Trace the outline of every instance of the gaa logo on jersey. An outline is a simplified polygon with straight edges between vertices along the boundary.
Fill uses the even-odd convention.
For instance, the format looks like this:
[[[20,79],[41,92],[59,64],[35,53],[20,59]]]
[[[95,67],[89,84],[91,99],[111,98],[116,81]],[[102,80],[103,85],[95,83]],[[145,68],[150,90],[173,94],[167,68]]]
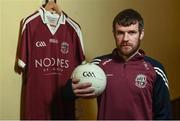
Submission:
[[[135,85],[140,88],[145,88],[147,84],[147,80],[145,75],[141,74],[138,74],[135,80]]]
[[[66,42],[62,42],[61,45],[61,51],[63,54],[67,54],[69,51],[69,44]]]
[[[46,45],[47,44],[43,41],[38,41],[35,43],[36,47],[40,48],[38,47],[45,47]]]

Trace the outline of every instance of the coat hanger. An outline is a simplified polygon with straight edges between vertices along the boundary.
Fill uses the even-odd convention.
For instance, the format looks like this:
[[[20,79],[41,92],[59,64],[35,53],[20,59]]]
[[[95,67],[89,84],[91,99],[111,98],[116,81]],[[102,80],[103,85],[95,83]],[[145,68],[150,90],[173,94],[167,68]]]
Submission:
[[[60,15],[62,11],[62,9],[57,5],[56,0],[46,0],[46,2],[44,6],[42,7],[46,8],[44,9],[51,12],[55,12],[54,11],[58,14]]]

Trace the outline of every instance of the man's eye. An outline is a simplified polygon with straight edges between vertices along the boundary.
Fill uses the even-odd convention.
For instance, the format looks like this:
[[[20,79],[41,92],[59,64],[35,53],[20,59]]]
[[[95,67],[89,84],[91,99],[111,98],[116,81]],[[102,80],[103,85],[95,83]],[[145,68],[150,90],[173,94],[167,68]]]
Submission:
[[[132,34],[138,33],[135,31],[130,31],[127,33]]]
[[[120,31],[115,32],[119,35],[121,35],[125,33],[121,31]]]

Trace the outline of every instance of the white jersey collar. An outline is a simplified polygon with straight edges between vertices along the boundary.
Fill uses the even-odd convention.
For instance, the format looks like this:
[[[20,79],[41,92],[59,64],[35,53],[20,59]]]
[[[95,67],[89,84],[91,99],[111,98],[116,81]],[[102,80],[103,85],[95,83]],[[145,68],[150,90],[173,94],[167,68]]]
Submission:
[[[45,10],[43,7],[40,7],[39,12],[42,19],[43,23],[47,24],[48,22],[46,15],[52,15],[53,17],[55,17],[55,18],[59,18],[59,20],[58,20],[58,24],[65,24],[65,19],[66,19],[66,16],[63,13],[62,11],[60,16],[58,14],[51,14],[50,12]],[[60,17],[60,18],[59,18]]]
[[[46,24],[52,34],[53,35],[54,35],[60,26],[61,24],[65,24],[66,17],[63,13],[62,11],[61,14],[62,15],[57,14],[53,14],[48,11],[46,11],[42,6],[39,10],[40,15],[42,20],[44,24]],[[51,25],[50,25],[48,20],[48,16],[52,18],[57,19],[57,23],[55,27],[51,27]]]

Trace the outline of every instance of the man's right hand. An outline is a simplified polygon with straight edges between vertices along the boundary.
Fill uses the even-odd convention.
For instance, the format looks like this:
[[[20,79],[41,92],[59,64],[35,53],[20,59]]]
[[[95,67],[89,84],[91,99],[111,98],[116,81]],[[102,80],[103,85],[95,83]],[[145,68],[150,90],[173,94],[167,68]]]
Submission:
[[[75,96],[83,98],[92,98],[96,97],[95,90],[93,87],[91,87],[92,84],[88,82],[80,83],[78,82],[81,80],[78,80],[72,79],[72,88],[75,95]]]

